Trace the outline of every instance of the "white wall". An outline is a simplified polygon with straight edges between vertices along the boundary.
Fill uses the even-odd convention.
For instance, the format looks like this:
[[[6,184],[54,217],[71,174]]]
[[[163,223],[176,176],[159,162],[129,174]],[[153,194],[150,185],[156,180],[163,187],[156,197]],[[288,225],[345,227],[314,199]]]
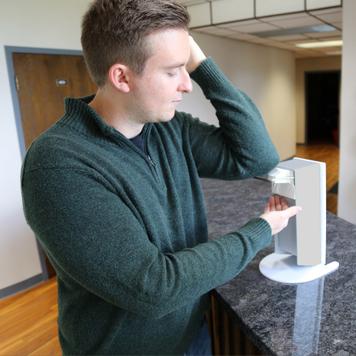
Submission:
[[[340,143],[340,173],[338,203],[338,215],[343,218],[355,224],[356,224],[356,166],[355,162],[356,152],[356,68],[356,47],[355,43],[356,33],[356,23],[354,18],[356,13],[356,0],[343,0],[343,36],[342,71],[341,106],[341,120]]]
[[[295,154],[296,132],[295,75],[295,58],[291,52],[275,48],[217,37],[200,33],[193,32],[194,37],[207,55],[212,56],[236,86],[246,92],[256,103],[263,115],[266,125],[282,159],[289,158]],[[214,112],[209,103],[205,101],[200,89],[197,85],[194,85],[193,93],[187,96],[178,110],[186,110],[206,121],[216,124]]]
[[[51,1],[45,0],[9,0],[0,2],[0,75],[0,165],[2,169],[0,177],[1,196],[0,203],[0,290],[8,286],[25,280],[41,272],[39,258],[33,234],[26,224],[22,211],[20,188],[20,175],[21,159],[7,69],[5,58],[4,46],[15,46],[45,48],[80,50],[80,22],[90,0],[75,0],[75,6],[72,0]],[[196,38],[208,55],[212,55],[235,84],[245,91],[256,101],[264,116],[269,130],[282,158],[291,157],[295,152],[294,58],[292,54],[286,51],[200,34],[196,34]],[[214,122],[214,112],[201,96],[197,87],[195,92],[186,99],[179,109],[188,111],[210,122]]]
[[[0,204],[0,290],[25,280],[41,273],[41,268],[37,248],[33,234],[26,224],[22,211],[20,188],[20,175],[21,159],[9,82],[5,56],[4,46],[14,46],[50,48],[80,49],[79,33],[80,29],[80,19],[90,0],[75,0],[75,8],[72,0],[51,1],[45,0],[8,0],[0,2],[0,132],[0,165],[1,169],[0,180],[1,193]]]

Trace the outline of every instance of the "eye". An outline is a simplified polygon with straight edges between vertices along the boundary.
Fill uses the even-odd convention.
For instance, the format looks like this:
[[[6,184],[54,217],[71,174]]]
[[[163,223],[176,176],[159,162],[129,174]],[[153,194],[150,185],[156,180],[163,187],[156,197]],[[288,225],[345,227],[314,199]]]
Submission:
[[[177,71],[169,71],[171,72],[167,72],[167,75],[170,77],[175,77],[177,75]]]

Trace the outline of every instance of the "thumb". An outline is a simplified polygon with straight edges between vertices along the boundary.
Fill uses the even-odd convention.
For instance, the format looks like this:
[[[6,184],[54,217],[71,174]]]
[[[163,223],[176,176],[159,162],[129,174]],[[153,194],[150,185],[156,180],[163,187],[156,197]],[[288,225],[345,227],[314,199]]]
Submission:
[[[294,216],[301,211],[302,211],[302,208],[298,206],[293,206],[288,208],[283,211],[288,218],[290,218]]]

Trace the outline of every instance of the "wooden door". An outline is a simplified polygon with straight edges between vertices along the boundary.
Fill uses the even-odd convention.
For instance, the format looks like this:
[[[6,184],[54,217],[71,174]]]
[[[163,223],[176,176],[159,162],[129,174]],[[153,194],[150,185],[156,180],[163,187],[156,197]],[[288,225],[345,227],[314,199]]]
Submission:
[[[22,53],[13,53],[13,60],[16,78],[16,84],[20,107],[22,124],[24,135],[26,148],[28,148],[32,141],[48,128],[62,116],[64,112],[64,97],[78,97],[92,94],[96,91],[96,87],[92,82],[87,72],[83,57],[78,55],[54,55]]]
[[[91,80],[89,76],[82,56],[78,55],[57,55],[22,53],[13,53],[13,61],[15,73],[17,93],[20,106],[21,118],[26,148],[44,131],[57,121],[64,114],[64,97],[79,97],[89,95],[95,93],[96,87]],[[49,277],[55,276],[55,271],[46,257],[46,263]]]

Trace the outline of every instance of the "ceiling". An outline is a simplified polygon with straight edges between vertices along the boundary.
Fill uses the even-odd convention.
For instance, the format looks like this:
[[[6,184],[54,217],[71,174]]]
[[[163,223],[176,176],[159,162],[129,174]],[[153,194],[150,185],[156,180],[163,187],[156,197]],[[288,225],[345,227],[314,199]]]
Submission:
[[[341,47],[331,47],[312,49],[308,49],[296,47],[296,44],[306,42],[318,42],[326,40],[342,40],[342,6],[336,6],[323,9],[319,9],[304,11],[299,11],[291,13],[265,16],[253,16],[245,20],[220,22],[219,24],[198,26],[191,26],[192,30],[220,37],[224,37],[269,46],[276,47],[293,51],[298,58],[303,57],[316,57],[336,55],[341,55]],[[190,9],[197,8],[197,4],[209,3],[222,0],[178,0]],[[210,5],[210,12],[213,7],[209,4],[205,4],[206,6]],[[323,29],[328,32],[319,32]]]

